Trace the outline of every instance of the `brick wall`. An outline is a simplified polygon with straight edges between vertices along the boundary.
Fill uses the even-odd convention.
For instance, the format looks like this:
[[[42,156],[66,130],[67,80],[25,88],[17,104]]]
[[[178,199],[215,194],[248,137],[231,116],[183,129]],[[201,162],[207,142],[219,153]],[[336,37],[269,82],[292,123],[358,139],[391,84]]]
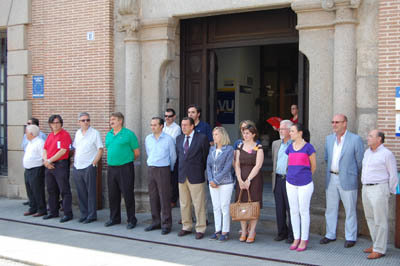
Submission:
[[[378,32],[379,36],[378,52],[379,54],[378,73],[379,77],[378,84],[378,128],[384,131],[386,136],[385,146],[392,150],[395,155],[398,162],[400,161],[400,138],[395,137],[395,115],[400,112],[395,110],[395,88],[400,85],[400,1],[396,0],[381,0],[379,3],[379,28]]]
[[[113,81],[113,0],[32,0],[32,24],[28,26],[28,45],[32,55],[32,73],[27,80],[28,99],[32,100],[32,115],[40,119],[42,131],[49,132],[47,121],[50,114],[59,114],[63,117],[65,129],[69,131],[72,138],[78,128],[77,116],[79,112],[86,111],[91,114],[91,125],[100,131],[103,138],[109,129],[108,121],[114,105]],[[45,90],[43,99],[32,99],[32,80],[33,75],[44,75]],[[87,41],[87,32],[94,32],[94,41]]]

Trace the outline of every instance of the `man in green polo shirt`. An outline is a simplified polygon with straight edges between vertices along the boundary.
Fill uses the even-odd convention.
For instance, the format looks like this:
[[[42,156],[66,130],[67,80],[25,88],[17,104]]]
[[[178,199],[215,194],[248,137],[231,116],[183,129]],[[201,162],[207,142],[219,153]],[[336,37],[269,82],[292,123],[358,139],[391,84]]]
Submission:
[[[110,210],[110,220],[105,223],[106,227],[121,223],[121,192],[124,198],[127,212],[127,229],[135,228],[137,221],[135,214],[134,181],[134,166],[133,162],[140,154],[138,141],[136,135],[130,130],[124,127],[124,118],[123,114],[119,112],[111,113],[110,122],[111,129],[106,136],[105,143],[107,151],[107,157],[108,169],[107,173],[108,179],[108,190]]]

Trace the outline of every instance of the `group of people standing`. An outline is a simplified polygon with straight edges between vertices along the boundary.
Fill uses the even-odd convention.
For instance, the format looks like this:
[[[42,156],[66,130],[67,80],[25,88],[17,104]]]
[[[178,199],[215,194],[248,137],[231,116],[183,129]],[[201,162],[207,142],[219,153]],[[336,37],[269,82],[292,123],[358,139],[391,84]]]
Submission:
[[[187,110],[188,115],[181,120],[181,126],[175,123],[176,112],[168,107],[163,117],[152,117],[150,124],[152,133],[145,138],[148,170],[147,176],[152,219],[152,224],[145,231],[160,230],[163,235],[171,233],[172,221],[171,210],[179,200],[182,228],[178,233],[179,238],[192,233],[193,227],[192,206],[194,206],[196,239],[203,239],[207,224],[207,187],[211,198],[214,216],[215,230],[210,239],[222,242],[229,240],[230,226],[229,208],[234,188],[236,201],[241,191],[248,190],[252,201],[258,202],[262,208],[263,180],[261,172],[264,159],[264,150],[258,139],[258,132],[254,122],[247,120],[240,122],[241,138],[232,145],[226,129],[219,126],[213,129],[201,119],[201,108],[191,104]],[[365,250],[371,260],[385,255],[388,229],[387,220],[389,192],[394,192],[398,181],[397,176],[396,160],[391,152],[383,146],[384,134],[374,129],[368,136],[368,148],[364,156],[364,146],[360,137],[348,131],[346,116],[339,114],[332,119],[333,135],[327,135],[325,148],[326,174],[326,234],[319,243],[326,244],[336,240],[336,229],[339,201],[342,200],[346,213],[346,248],[354,246],[357,238],[357,226],[356,207],[359,174],[362,168],[362,196],[365,213],[373,242],[373,246]],[[59,200],[60,194],[64,215],[59,222],[67,222],[73,218],[71,204],[72,199],[69,181],[69,156],[73,153],[74,161],[72,173],[77,189],[80,211],[79,222],[88,223],[96,221],[96,168],[104,149],[99,132],[90,126],[90,117],[88,113],[82,113],[77,117],[81,128],[77,131],[73,144],[69,133],[62,128],[63,120],[59,115],[52,115],[49,119],[49,125],[52,131],[46,139],[40,132],[37,119],[29,120],[23,142],[25,153],[23,162],[30,209],[24,215],[42,216],[46,219],[58,217],[60,207]],[[303,251],[307,249],[310,223],[310,203],[314,188],[312,177],[317,168],[315,148],[310,144],[310,132],[300,124],[284,119],[279,128],[280,139],[272,142],[272,157],[273,161],[272,188],[275,198],[278,233],[274,240],[279,241],[286,240],[290,244],[290,250]],[[138,139],[132,131],[124,127],[124,116],[117,111],[110,116],[111,131],[106,134],[105,143],[107,154],[107,178],[110,212],[110,219],[105,223],[106,227],[121,223],[121,192],[124,198],[127,211],[127,229],[136,227],[134,187],[134,160],[140,156]],[[241,223],[240,241],[250,243],[255,242],[257,219]],[[47,212],[44,189],[44,179],[47,187],[49,207]],[[241,201],[248,201],[248,193],[243,193]]]

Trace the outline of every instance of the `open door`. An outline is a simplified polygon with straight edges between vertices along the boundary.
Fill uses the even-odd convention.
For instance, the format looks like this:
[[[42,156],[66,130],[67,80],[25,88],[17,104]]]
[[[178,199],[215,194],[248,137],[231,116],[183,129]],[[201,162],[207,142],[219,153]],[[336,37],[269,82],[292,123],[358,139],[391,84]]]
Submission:
[[[308,83],[309,67],[308,60],[304,54],[299,51],[298,58],[298,105],[299,113],[298,115],[299,119],[299,123],[304,124],[306,128],[307,126],[308,128],[309,115],[309,111],[308,113],[309,108],[308,101],[309,96],[308,91]]]
[[[208,62],[209,68],[209,96],[210,94],[209,101],[209,108],[210,112],[209,121],[212,128],[214,127],[216,123],[217,109],[217,70],[218,72],[217,56],[214,50],[210,50],[208,58],[209,58]]]

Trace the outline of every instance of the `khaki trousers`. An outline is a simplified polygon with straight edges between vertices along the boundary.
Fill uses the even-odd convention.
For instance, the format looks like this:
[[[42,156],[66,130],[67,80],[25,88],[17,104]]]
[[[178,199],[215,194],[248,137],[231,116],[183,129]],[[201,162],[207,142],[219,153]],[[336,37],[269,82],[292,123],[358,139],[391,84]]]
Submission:
[[[363,185],[362,190],[362,199],[364,211],[373,244],[373,251],[385,254],[387,246],[388,232],[388,200],[390,195],[388,183],[378,184],[370,186]]]
[[[206,222],[205,199],[205,182],[197,184],[192,184],[186,179],[184,183],[179,183],[179,191],[180,207],[182,220],[183,230],[187,231],[191,231],[193,226],[192,219],[191,206],[193,202],[196,218],[196,224],[195,228],[197,233],[205,233],[206,227]]]

